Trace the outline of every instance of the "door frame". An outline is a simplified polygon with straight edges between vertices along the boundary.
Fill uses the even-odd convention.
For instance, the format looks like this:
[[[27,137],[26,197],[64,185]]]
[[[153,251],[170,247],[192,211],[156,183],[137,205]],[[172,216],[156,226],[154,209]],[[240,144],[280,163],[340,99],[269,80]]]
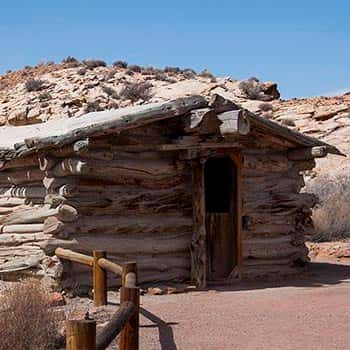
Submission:
[[[192,196],[193,218],[193,233],[191,247],[191,279],[197,286],[202,288],[206,286],[207,280],[207,243],[206,220],[205,196],[204,166],[207,159],[217,156],[229,156],[235,165],[237,173],[236,180],[236,210],[237,214],[236,227],[236,258],[238,273],[238,277],[241,278],[242,272],[242,261],[243,257],[242,252],[242,179],[243,155],[241,149],[236,149],[229,151],[227,149],[222,152],[218,152],[194,159],[192,159]]]

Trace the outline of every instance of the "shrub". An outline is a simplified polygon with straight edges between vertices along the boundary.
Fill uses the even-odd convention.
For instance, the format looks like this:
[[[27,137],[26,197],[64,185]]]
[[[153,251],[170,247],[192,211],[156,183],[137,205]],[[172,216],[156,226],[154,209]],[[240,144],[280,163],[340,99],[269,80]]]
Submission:
[[[49,304],[49,293],[36,281],[26,281],[28,282],[18,283],[2,292],[0,306],[1,313],[0,324],[1,349],[36,350],[43,350],[54,349],[58,339],[58,321],[54,313]]]
[[[80,66],[81,63],[75,58],[71,56],[70,56],[66,57],[66,58],[62,60],[62,63],[71,68],[77,67]]]
[[[169,73],[180,73],[181,71],[182,70],[178,67],[165,66],[167,67],[164,68],[164,72]]]
[[[319,202],[313,209],[312,217],[315,230],[314,236],[309,238],[315,241],[334,241],[350,237],[350,222],[349,218],[350,202],[350,176],[347,169],[340,169],[340,167],[327,172],[307,180],[304,192],[309,193],[313,193],[318,197]]]
[[[267,112],[272,110],[273,108],[272,104],[265,102],[266,103],[262,103],[259,105],[259,109],[264,112]]]
[[[204,69],[199,75],[204,78],[208,78],[213,82],[217,81],[216,80],[216,77],[210,72],[206,69]]]
[[[263,100],[270,99],[265,96],[265,95],[263,91],[263,86],[256,77],[252,77],[245,81],[241,81],[239,84],[239,88],[248,98],[258,100]]]
[[[155,73],[154,77],[156,80],[163,81],[168,81],[169,79],[169,77],[163,72],[158,72],[156,73]]]
[[[184,77],[184,78],[188,79],[192,79],[196,77],[196,73],[193,69],[187,68],[182,71],[182,73]]]
[[[152,86],[152,84],[148,82],[142,82],[140,83],[133,83],[125,86],[120,93],[120,97],[123,99],[128,100],[132,100],[130,101],[135,102],[140,99],[141,99],[145,101],[149,100],[151,97],[150,90]]]
[[[89,102],[85,105],[84,110],[87,113],[99,111],[102,111],[103,109],[97,101],[91,101],[93,102]]]
[[[128,66],[129,70],[130,70],[134,72],[140,73],[142,70],[142,68],[138,65],[130,65]]]
[[[79,63],[79,62],[76,58],[71,56],[67,56],[66,58],[62,60],[62,63]]]
[[[85,66],[89,69],[93,69],[99,67],[105,67],[107,66],[106,62],[105,62],[101,60],[96,60],[90,59],[92,60],[84,60],[83,62]]]
[[[84,67],[80,68],[77,72],[78,75],[85,75],[87,71],[88,70]]]
[[[40,94],[39,97],[40,102],[42,102],[47,101],[52,99],[52,95],[51,94],[47,92],[44,92]]]
[[[27,80],[25,84],[25,87],[28,92],[37,91],[39,91],[43,89],[44,87],[44,81],[39,79],[29,79],[31,80]]]
[[[296,126],[296,125],[293,119],[289,118],[284,118],[286,119],[282,119],[281,122],[282,125],[292,127]]]
[[[110,86],[103,85],[102,88],[103,92],[105,93],[109,96],[114,97],[112,98],[117,98],[119,97],[117,93],[113,88],[109,87]]]
[[[119,68],[126,68],[128,67],[128,63],[124,61],[120,60],[119,60],[113,63],[113,65],[114,67]]]

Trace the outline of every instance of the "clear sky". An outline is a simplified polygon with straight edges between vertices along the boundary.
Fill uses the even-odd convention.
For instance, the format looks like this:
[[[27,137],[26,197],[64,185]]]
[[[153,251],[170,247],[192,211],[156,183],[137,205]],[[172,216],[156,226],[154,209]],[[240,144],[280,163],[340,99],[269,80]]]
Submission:
[[[284,98],[331,94],[343,90],[350,90],[350,1],[341,0],[325,1],[296,0],[290,1],[254,0],[166,1],[70,0],[16,0],[8,1],[2,0],[0,11],[0,73],[45,61],[58,61],[69,55],[79,58],[99,58],[111,63],[118,59],[141,65],[193,67],[196,71],[206,68],[216,74],[239,79],[255,76],[263,80],[277,81]]]

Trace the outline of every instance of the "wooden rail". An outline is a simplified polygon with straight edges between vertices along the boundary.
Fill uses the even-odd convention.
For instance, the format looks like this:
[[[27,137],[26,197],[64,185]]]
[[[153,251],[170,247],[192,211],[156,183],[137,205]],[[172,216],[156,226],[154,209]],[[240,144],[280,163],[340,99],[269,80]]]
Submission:
[[[107,305],[107,271],[117,275],[121,275],[122,286],[120,290],[120,307],[100,333],[96,337],[96,322],[91,320],[70,320],[66,321],[66,350],[102,350],[106,349],[116,336],[120,334],[119,350],[138,350],[139,346],[139,315],[140,295],[139,288],[136,287],[137,281],[137,267],[136,262],[129,262],[122,265],[119,265],[108,260],[104,251],[93,251],[93,257],[65,249],[57,248],[54,253],[60,258],[90,266],[93,268],[93,298],[95,306]]]

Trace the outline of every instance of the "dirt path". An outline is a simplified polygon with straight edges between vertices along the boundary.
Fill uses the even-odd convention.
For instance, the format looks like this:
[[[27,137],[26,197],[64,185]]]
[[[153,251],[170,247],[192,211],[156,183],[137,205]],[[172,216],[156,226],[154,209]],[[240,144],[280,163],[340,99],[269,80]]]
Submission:
[[[145,296],[142,300],[141,335],[141,349],[154,350],[197,350],[238,349],[242,350],[301,349],[313,350],[350,349],[350,265],[319,263],[312,265],[311,272],[305,279],[277,284],[247,284],[229,288],[218,288],[204,292],[194,292],[185,294],[162,296]]]

